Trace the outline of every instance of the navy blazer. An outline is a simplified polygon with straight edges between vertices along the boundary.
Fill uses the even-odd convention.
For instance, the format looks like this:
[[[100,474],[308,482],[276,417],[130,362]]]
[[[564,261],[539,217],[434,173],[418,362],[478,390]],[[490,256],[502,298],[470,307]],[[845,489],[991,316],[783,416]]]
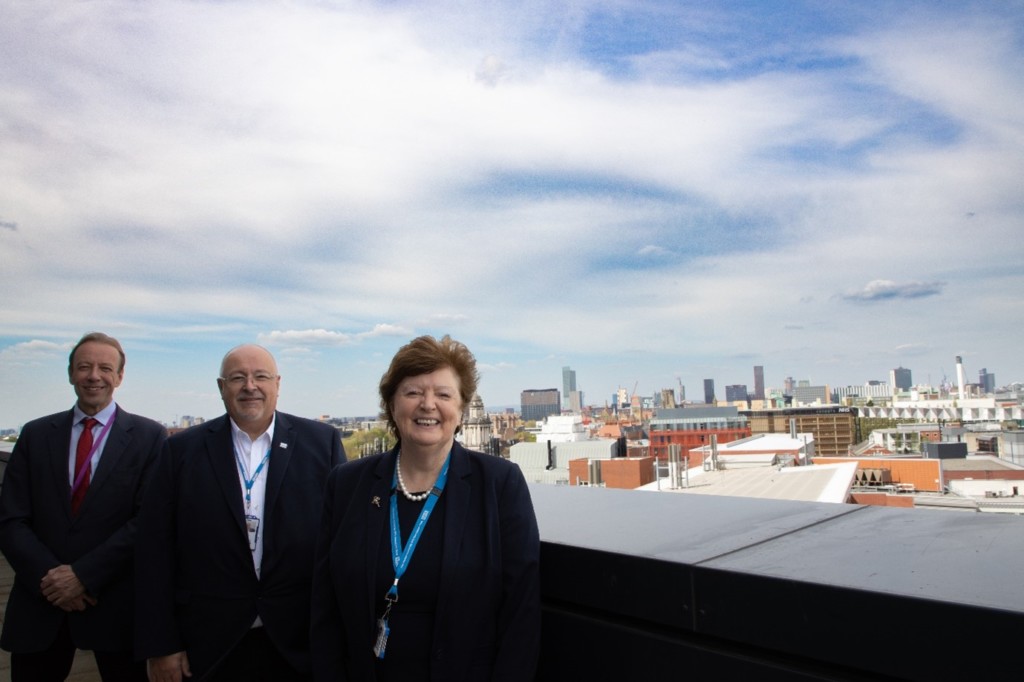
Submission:
[[[135,656],[148,659],[185,650],[196,682],[212,671],[246,634],[258,614],[268,636],[292,666],[301,672],[309,672],[309,606],[313,555],[326,478],[333,467],[345,460],[339,432],[329,425],[277,412],[266,487],[261,574],[257,579],[245,526],[243,500],[229,418],[225,415],[170,437],[159,459],[140,518],[136,581],[138,621]]]
[[[455,442],[451,456],[448,481],[443,494],[447,497],[442,555],[442,581],[438,588],[430,676],[434,682],[461,680],[533,680],[538,657],[540,640],[539,559],[539,532],[526,481],[519,467],[509,461],[469,450]],[[388,553],[389,506],[396,455],[394,451],[350,462],[336,469],[328,480],[313,581],[312,653],[315,679],[323,682],[340,680],[371,681],[375,676],[372,648],[376,632],[376,614],[385,597],[376,587],[379,552]]]
[[[166,430],[157,422],[131,414],[118,406],[106,442],[78,514],[72,515],[70,502],[69,459],[73,409],[34,420],[23,427],[7,466],[0,495],[0,549],[14,569],[15,579],[8,601],[0,645],[7,650],[20,653],[42,652],[53,640],[66,617],[76,648],[126,652],[132,649],[133,617],[132,573],[136,524],[146,482],[166,437]],[[98,603],[81,611],[67,612],[50,604],[40,592],[40,581],[51,568],[67,563]]]

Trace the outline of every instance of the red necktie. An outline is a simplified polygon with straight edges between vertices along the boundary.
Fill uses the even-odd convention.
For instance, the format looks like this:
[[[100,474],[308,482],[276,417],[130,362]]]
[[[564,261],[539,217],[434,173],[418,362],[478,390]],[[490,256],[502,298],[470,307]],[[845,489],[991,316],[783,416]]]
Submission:
[[[89,486],[91,463],[90,457],[93,447],[93,427],[100,422],[92,417],[82,420],[83,430],[78,441],[76,451],[75,480],[78,480],[79,475],[85,467],[80,486],[73,491],[71,502],[73,514],[77,512],[84,498]]]

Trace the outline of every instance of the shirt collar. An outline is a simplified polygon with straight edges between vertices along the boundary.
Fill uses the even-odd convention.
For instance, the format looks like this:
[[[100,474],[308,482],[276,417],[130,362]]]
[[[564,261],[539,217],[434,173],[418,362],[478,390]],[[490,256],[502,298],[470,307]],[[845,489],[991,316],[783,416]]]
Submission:
[[[88,415],[84,413],[76,402],[73,408],[73,424],[78,425],[84,418],[91,417],[97,420],[101,426],[106,426],[108,420],[114,416],[117,408],[116,402],[111,401],[111,403],[94,415]]]
[[[251,444],[265,437],[267,440],[268,444],[272,444],[276,420],[276,410],[266,431],[254,440],[250,438],[246,432],[239,428],[232,418],[229,416],[233,440],[236,442],[247,443]]]

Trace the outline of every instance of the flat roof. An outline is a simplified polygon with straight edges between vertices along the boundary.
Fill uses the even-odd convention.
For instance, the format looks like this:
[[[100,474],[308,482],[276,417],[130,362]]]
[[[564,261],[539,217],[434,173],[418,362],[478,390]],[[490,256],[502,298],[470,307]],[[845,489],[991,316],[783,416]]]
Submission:
[[[949,459],[944,459],[940,460],[944,471],[1005,471],[1010,470],[1015,471],[1024,470],[1024,467],[993,456],[970,456],[965,459],[961,458]]]
[[[799,433],[795,439],[786,434],[773,433],[769,434],[759,434],[746,438],[717,445],[719,453],[741,454],[745,452],[752,452],[761,453],[767,451],[780,452],[789,452],[800,449],[806,445],[815,442],[814,435],[810,433]],[[701,449],[710,450],[710,446],[704,444]]]
[[[846,503],[857,469],[856,462],[795,467],[752,467],[729,469],[691,474],[688,487],[668,489],[666,480],[645,485],[640,490],[660,490],[666,492],[751,498],[839,503]]]

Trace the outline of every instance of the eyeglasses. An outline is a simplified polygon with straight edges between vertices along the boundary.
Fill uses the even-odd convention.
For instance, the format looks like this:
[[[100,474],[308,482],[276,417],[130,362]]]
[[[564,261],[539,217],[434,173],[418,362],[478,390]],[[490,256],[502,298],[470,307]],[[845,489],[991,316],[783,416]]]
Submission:
[[[256,385],[262,385],[276,380],[277,376],[266,373],[258,373],[253,375],[238,374],[234,374],[228,377],[220,377],[218,378],[233,387],[240,388],[248,384],[250,378]]]

